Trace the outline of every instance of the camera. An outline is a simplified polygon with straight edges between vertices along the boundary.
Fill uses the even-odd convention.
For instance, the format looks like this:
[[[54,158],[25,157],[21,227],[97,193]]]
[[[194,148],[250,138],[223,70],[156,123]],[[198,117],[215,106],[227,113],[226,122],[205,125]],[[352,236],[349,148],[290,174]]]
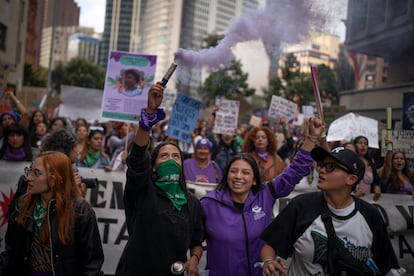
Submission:
[[[91,188],[89,189],[96,188],[98,184],[98,179],[96,178],[87,178],[81,177],[81,180],[84,184],[85,182],[86,188]]]

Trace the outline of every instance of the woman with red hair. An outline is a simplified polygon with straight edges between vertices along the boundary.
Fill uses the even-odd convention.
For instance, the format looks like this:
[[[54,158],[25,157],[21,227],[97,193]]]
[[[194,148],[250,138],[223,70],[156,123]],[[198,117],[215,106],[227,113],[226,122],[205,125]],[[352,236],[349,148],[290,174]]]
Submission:
[[[12,211],[9,219],[17,223],[9,223],[5,239],[7,249],[1,254],[0,269],[0,275],[40,275],[44,276],[59,275],[102,275],[101,269],[104,259],[102,245],[94,211],[90,205],[80,196],[73,173],[71,160],[64,153],[53,151],[42,152],[29,167],[25,169],[25,175],[27,179],[27,193],[20,197],[17,207]]]
[[[263,126],[259,126],[250,130],[247,134],[243,143],[242,152],[249,153],[256,161],[258,165],[260,173],[261,181],[262,183],[273,179],[283,171],[285,167],[284,163],[280,156],[277,153],[277,142],[275,136],[271,130],[267,127]]]

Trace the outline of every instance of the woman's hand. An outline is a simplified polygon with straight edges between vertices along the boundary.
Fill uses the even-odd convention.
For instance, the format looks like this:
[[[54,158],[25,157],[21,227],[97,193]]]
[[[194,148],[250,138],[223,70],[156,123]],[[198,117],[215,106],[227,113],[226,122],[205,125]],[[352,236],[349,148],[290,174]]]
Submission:
[[[148,94],[147,106],[146,111],[148,114],[152,114],[156,112],[157,108],[161,105],[163,98],[163,94],[165,87],[160,84],[162,83],[158,82],[157,83],[151,86],[149,91]]]
[[[198,274],[198,258],[195,256],[190,257],[185,264],[185,266],[187,273],[188,276],[197,276]]]
[[[274,260],[265,261],[263,267],[263,275],[266,276],[281,275],[285,275],[287,276],[287,272],[285,263],[278,257]],[[279,272],[279,274],[276,274],[276,272]]]
[[[375,185],[374,188],[374,193],[373,200],[376,201],[380,198],[381,194],[381,189],[379,185]]]

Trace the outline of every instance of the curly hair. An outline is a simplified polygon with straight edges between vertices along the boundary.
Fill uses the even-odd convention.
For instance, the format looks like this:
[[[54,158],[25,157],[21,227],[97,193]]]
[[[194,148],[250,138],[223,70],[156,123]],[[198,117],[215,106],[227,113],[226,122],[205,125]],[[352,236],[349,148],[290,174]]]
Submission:
[[[63,153],[69,156],[71,151],[72,151],[76,144],[77,140],[77,139],[74,133],[69,130],[62,128],[63,129],[58,129],[48,134],[42,139],[41,146],[41,150],[44,151],[58,151]]]
[[[269,154],[273,155],[277,153],[277,141],[274,134],[268,127],[259,126],[252,129],[247,133],[245,138],[244,141],[242,151],[247,153],[251,153],[255,151],[255,147],[254,143],[258,131],[263,131],[265,134],[267,138],[268,142],[267,150]]]

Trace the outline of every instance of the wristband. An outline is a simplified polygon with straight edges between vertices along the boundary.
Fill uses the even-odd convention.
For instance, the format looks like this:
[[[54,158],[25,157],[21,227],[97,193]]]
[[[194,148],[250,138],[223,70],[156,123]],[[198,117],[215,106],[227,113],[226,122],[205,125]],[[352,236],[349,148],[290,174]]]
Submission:
[[[198,264],[200,262],[200,258],[197,254],[193,253],[190,255],[190,258],[194,256],[197,258]]]
[[[141,111],[141,118],[139,124],[140,128],[141,128],[145,131],[150,131],[152,127],[153,126],[157,123],[162,120],[166,117],[165,113],[163,109],[157,108],[156,112],[154,113],[148,113],[144,110],[146,110],[146,108],[142,108]]]

